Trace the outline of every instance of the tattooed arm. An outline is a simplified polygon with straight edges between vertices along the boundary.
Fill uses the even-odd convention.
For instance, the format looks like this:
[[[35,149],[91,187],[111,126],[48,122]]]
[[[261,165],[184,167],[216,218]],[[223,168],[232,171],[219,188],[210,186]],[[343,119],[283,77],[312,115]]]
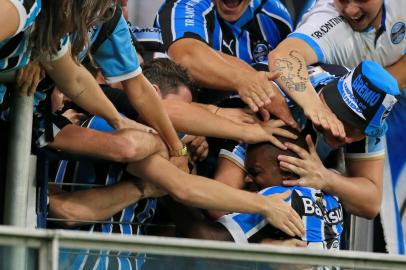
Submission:
[[[334,136],[340,137],[344,137],[345,133],[342,124],[337,118],[321,101],[312,85],[308,79],[308,74],[306,66],[317,62],[317,57],[313,49],[302,40],[295,38],[288,38],[279,44],[277,48],[268,55],[269,59],[269,69],[272,71],[278,71],[280,75],[277,82],[283,89],[298,105],[302,107],[307,117],[317,126],[326,130],[330,130]]]

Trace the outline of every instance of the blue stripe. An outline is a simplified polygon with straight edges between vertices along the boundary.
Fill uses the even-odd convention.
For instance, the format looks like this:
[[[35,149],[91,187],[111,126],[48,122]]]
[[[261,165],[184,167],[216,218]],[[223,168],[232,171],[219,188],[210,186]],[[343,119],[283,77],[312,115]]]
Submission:
[[[249,33],[245,31],[239,40],[238,47],[240,48],[236,48],[239,50],[239,58],[250,64],[253,62],[248,50],[249,48],[248,41],[248,37]]]
[[[63,180],[66,169],[68,162],[67,160],[63,160],[61,161],[60,161],[57,173],[55,178],[55,182],[58,183],[63,183]]]
[[[221,44],[222,40],[221,39],[222,35],[222,31],[217,17],[218,16],[217,13],[214,13],[215,18],[214,21],[213,37],[212,44],[212,48],[216,50],[221,50]]]
[[[325,58],[324,54],[320,46],[310,37],[302,33],[298,33],[294,32],[290,34],[289,34],[287,38],[298,38],[302,40],[308,44],[313,50],[317,56],[318,60],[317,62],[323,63],[326,61]]]

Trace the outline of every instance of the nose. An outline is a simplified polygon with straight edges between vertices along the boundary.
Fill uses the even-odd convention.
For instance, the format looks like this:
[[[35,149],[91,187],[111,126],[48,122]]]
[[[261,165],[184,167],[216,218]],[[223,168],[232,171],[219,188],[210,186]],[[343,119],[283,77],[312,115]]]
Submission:
[[[343,8],[343,15],[350,17],[356,17],[360,12],[361,11],[359,7],[355,4],[351,2],[346,4],[345,4]]]
[[[245,180],[246,183],[252,183],[253,181],[252,177],[249,175],[247,175],[244,180]]]

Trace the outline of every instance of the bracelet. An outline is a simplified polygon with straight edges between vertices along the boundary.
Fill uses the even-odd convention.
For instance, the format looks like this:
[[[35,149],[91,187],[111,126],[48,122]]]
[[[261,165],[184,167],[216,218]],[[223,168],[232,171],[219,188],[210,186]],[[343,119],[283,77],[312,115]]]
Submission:
[[[169,151],[170,157],[175,157],[188,156],[188,149],[186,145],[184,144],[182,148],[177,150],[171,150]]]

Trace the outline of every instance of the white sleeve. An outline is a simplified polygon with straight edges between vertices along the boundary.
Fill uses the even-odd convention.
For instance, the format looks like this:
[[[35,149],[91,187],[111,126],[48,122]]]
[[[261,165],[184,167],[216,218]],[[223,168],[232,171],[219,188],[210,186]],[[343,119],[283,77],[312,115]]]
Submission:
[[[337,45],[341,44],[346,35],[351,35],[352,33],[350,28],[336,10],[333,4],[333,1],[316,1],[316,3],[305,13],[303,15],[297,26],[296,30],[287,37],[293,37],[301,39],[307,43],[314,51],[318,58],[318,62],[327,63],[333,59]]]

